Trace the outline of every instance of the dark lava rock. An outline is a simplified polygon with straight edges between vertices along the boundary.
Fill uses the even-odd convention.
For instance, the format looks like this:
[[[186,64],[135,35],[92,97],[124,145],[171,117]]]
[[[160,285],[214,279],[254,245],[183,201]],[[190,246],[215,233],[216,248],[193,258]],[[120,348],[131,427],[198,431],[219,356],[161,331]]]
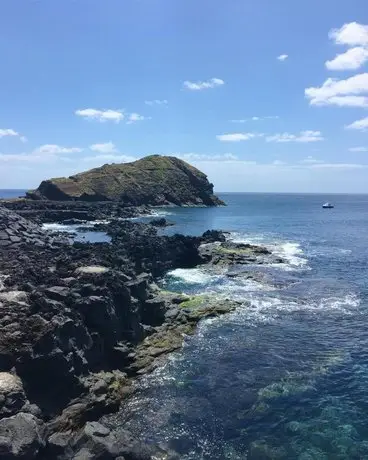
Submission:
[[[163,227],[172,226],[176,224],[168,222],[165,218],[157,218],[150,221],[150,224],[156,227]]]
[[[132,205],[167,205],[172,204],[180,206],[197,205],[211,206],[225,204],[213,194],[213,184],[209,183],[205,174],[182,160],[174,157],[169,157],[153,155],[130,163],[105,165],[67,178],[50,179],[42,182],[37,190],[28,193],[28,197],[35,199],[46,199],[60,201],[72,200],[93,201],[118,201]]]
[[[45,443],[44,438],[44,427],[41,421],[32,415],[30,414],[20,412],[18,414],[8,418],[4,418],[0,420],[0,458],[4,460],[20,459],[29,460],[35,458]]]
[[[63,242],[65,242],[65,239],[54,237],[52,237],[48,234],[37,224],[28,220],[16,213],[0,206],[0,249],[6,249],[8,250],[19,247],[20,244],[35,245],[39,247],[49,246],[54,246]]]
[[[22,381],[16,376],[10,373],[4,372],[0,372],[0,418],[5,416],[9,416],[13,415],[17,412],[23,407],[26,402],[26,398],[23,387]]]
[[[77,201],[54,201],[44,200],[18,199],[16,200],[0,200],[0,206],[2,206],[38,223],[58,223],[68,225],[83,225],[88,222],[93,221],[107,221],[115,219],[124,219],[138,217],[144,215],[149,215],[153,212],[146,206],[138,206],[132,207],[120,202],[99,202]]]

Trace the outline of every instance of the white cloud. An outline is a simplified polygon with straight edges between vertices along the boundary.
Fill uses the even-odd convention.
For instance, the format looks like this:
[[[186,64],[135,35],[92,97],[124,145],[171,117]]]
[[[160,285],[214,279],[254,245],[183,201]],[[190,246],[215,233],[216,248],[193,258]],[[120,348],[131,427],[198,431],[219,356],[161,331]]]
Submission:
[[[285,61],[289,56],[286,54],[282,54],[280,55],[276,58],[280,61]]]
[[[368,97],[361,95],[368,94],[368,73],[362,73],[344,80],[340,80],[332,78],[328,78],[321,87],[311,87],[305,89],[305,95],[310,101],[310,105],[332,105],[356,107],[368,107]]]
[[[18,132],[12,129],[0,129],[0,138],[8,136],[9,137],[19,137],[19,140],[24,143],[27,142],[27,138],[25,136],[21,136]]]
[[[7,136],[16,137],[14,136],[19,136],[19,133],[12,129],[0,129],[0,138]]]
[[[230,122],[235,123],[245,123],[249,121],[259,121],[269,119],[279,119],[279,116],[267,116],[261,117],[257,116],[253,116],[253,117],[245,119],[235,119],[229,120]]]
[[[361,47],[356,47],[350,49],[344,53],[336,55],[335,59],[328,61],[326,61],[325,65],[327,69],[332,70],[352,70],[360,68],[368,59],[368,49]]]
[[[36,155],[37,154],[43,154],[54,155],[61,154],[78,153],[82,152],[83,148],[73,147],[65,147],[54,144],[47,144],[39,147],[35,150]]]
[[[288,164],[287,163],[280,160],[274,160],[272,164],[276,166],[280,166]]]
[[[182,159],[186,161],[231,161],[238,160],[237,156],[231,153],[219,154],[207,154],[187,153],[173,153],[172,155]]]
[[[368,147],[353,147],[348,149],[350,150],[348,151],[353,152],[368,152]]]
[[[87,120],[96,120],[100,122],[112,121],[113,122],[118,123],[124,119],[124,115],[123,110],[111,110],[113,109],[102,110],[90,108],[85,109],[79,109],[75,111],[75,114],[82,117]]]
[[[330,30],[329,34],[329,38],[335,41],[336,44],[353,46],[356,45],[368,45],[368,25],[359,24],[358,22],[345,23],[341,28],[337,28]]]
[[[0,161],[9,163],[14,162],[38,162],[44,160],[44,157],[40,156],[23,153],[19,153],[21,154],[0,154]]]
[[[151,117],[146,117],[137,113],[131,113],[130,115],[129,113],[127,124],[132,124],[139,121],[143,121],[149,119],[151,119]]]
[[[309,130],[305,131],[301,131],[298,135],[287,133],[280,133],[270,136],[266,137],[266,141],[269,142],[285,143],[290,142],[294,142],[307,143],[312,142],[323,141],[324,139],[320,131],[314,131]]]
[[[318,164],[313,164],[309,166],[312,169],[342,169],[346,170],[357,169],[363,169],[368,168],[368,165],[364,164],[360,164],[340,163],[316,163]]]
[[[221,141],[226,142],[233,142],[246,141],[257,137],[261,137],[264,135],[261,133],[226,133],[228,134],[217,135],[216,138]]]
[[[90,150],[104,154],[113,153],[113,152],[117,152],[116,147],[111,141],[110,142],[97,144],[90,145]]]
[[[312,156],[308,156],[308,157],[300,161],[299,163],[304,164],[314,164],[323,163],[323,161],[317,159]]]
[[[104,164],[105,163],[122,163],[135,161],[138,158],[128,155],[121,155],[107,154],[103,154],[101,155],[91,156],[83,158],[84,163],[85,162],[89,162],[96,163],[100,165]]]
[[[168,100],[164,99],[162,100],[156,99],[154,100],[147,100],[146,99],[145,104],[150,106],[159,105],[166,105],[168,104]]]
[[[211,79],[204,81],[190,82],[192,81],[184,81],[183,85],[186,89],[194,91],[198,91],[206,89],[213,88],[221,86],[225,84],[224,80],[217,78],[211,78]]]
[[[344,128],[349,129],[359,130],[363,131],[368,130],[368,117],[365,117],[365,118],[358,120],[357,120],[349,125],[348,125]]]

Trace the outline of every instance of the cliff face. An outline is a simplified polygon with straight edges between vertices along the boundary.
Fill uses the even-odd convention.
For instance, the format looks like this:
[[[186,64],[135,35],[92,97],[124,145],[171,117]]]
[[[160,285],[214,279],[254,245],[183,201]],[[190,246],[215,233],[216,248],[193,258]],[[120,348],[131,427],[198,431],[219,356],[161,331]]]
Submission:
[[[120,201],[127,205],[167,205],[172,204],[180,206],[191,205],[199,205],[212,206],[225,204],[213,194],[213,186],[208,180],[206,175],[187,163],[177,158],[154,155],[130,163],[105,165],[67,178],[56,178],[43,181],[37,189],[28,193],[28,197],[34,199],[67,200],[102,201]]]

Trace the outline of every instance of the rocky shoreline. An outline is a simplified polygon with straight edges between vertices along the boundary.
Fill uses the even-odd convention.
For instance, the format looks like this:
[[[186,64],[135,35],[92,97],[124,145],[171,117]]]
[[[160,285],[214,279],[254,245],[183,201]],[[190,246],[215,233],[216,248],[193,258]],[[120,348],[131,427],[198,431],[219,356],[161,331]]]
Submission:
[[[104,415],[117,410],[132,391],[132,381],[158,366],[167,354],[180,348],[185,337],[193,333],[200,319],[227,313],[237,307],[237,302],[225,299],[221,303],[205,296],[192,297],[164,291],[155,283],[170,270],[177,268],[192,268],[203,264],[212,267],[283,262],[265,248],[228,242],[222,232],[208,231],[201,238],[181,235],[163,236],[158,234],[158,226],[167,225],[167,221],[155,225],[131,221],[125,219],[151,213],[148,207],[128,208],[115,203],[61,202],[19,200],[0,202],[0,379],[0,459],[117,459],[134,460],[179,458],[161,446],[146,446],[126,431],[112,431],[97,421]],[[46,233],[39,224],[47,222],[67,223],[72,220],[79,222],[105,221],[95,226],[96,230],[104,229],[111,237],[111,243],[75,243],[59,234]]]

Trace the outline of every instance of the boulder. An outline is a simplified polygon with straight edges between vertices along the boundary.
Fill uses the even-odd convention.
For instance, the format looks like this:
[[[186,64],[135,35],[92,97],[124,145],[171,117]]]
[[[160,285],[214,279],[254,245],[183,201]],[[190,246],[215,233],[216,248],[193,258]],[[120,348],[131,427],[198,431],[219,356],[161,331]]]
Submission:
[[[31,414],[23,413],[21,412],[16,415],[6,418],[0,419],[0,458],[3,460],[10,460],[15,459],[30,460],[36,457],[45,443],[44,438],[44,427],[42,422]]]
[[[16,376],[10,373],[6,372],[0,372],[0,417],[9,416],[13,415],[20,410],[26,401],[26,397],[24,391],[22,381]]]

